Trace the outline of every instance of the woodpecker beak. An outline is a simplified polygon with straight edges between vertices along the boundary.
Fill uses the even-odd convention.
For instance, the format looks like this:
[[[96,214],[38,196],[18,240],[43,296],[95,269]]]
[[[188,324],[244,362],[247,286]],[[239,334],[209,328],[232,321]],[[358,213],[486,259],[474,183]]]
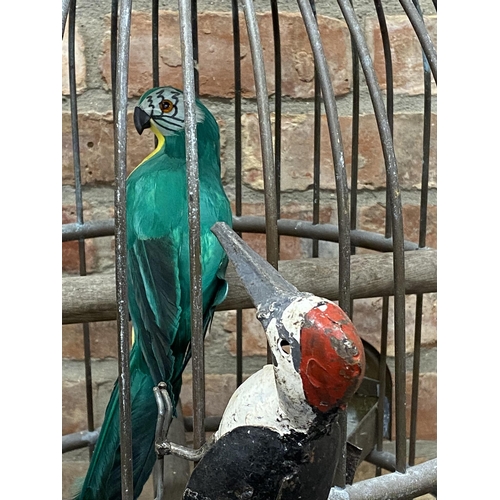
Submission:
[[[234,266],[254,305],[257,309],[259,318],[263,324],[264,328],[267,328],[266,314],[272,303],[275,310],[277,303],[288,303],[300,293],[296,288],[283,278],[273,266],[266,261],[246,244],[226,223],[218,222],[211,229],[223,247]]]
[[[335,303],[309,293],[303,293],[284,279],[274,268],[254,251],[225,223],[217,223],[211,229],[225,250],[257,310],[257,316],[266,331],[276,366],[284,375],[284,396],[303,393],[308,404],[322,413],[344,406],[358,388],[364,376],[365,360],[362,342],[348,316]],[[297,377],[301,380],[299,385]]]
[[[134,124],[137,131],[141,136],[143,130],[150,127],[150,116],[148,113],[138,106],[136,106],[134,112]]]

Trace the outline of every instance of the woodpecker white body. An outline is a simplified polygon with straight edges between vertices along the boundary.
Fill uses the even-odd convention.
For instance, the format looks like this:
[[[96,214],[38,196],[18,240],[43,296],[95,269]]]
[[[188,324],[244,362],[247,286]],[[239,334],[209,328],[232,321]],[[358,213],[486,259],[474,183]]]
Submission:
[[[273,365],[267,365],[247,379],[234,393],[227,406],[212,445],[195,468],[184,494],[184,500],[327,500],[341,449],[341,433],[338,421],[339,409],[343,408],[359,386],[364,374],[364,352],[361,340],[346,314],[334,302],[306,293],[301,293],[286,281],[232,232],[215,226],[213,230],[228,254],[257,308],[257,316],[264,328],[273,356]]]

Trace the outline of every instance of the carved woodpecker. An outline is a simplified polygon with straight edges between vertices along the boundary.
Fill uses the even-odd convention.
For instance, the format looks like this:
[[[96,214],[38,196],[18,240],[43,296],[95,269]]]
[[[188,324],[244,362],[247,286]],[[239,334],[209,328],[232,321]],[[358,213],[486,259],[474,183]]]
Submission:
[[[234,499],[269,500],[277,499],[312,500],[327,500],[342,447],[338,415],[362,382],[365,366],[363,345],[351,321],[341,309],[331,301],[306,293],[301,293],[247,245],[225,223],[218,223],[212,228],[233,263],[257,310],[257,316],[264,327],[273,357],[273,365],[267,365],[248,379],[235,391],[223,415],[220,426],[192,474],[183,497],[187,500],[230,500]]]

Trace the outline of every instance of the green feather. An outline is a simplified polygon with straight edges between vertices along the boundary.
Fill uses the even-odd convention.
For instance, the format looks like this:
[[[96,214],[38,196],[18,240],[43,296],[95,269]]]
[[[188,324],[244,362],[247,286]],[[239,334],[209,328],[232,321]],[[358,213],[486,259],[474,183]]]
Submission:
[[[129,307],[136,338],[131,354],[130,370],[131,375],[133,458],[134,500],[138,497],[152,470],[156,458],[154,444],[157,410],[152,388],[161,381],[166,382],[174,407],[178,401],[182,379],[182,373],[190,357],[190,333],[191,327],[188,210],[186,172],[185,131],[177,125],[183,113],[182,94],[169,86],[147,91],[138,104],[150,114],[153,130],[162,130],[166,136],[160,138],[160,147],[131,173],[127,181],[127,236]],[[223,301],[227,293],[227,285],[224,278],[228,258],[210,229],[215,222],[222,221],[231,224],[232,219],[230,205],[223,189],[220,177],[219,129],[214,117],[202,103],[197,101],[198,122],[197,127],[199,176],[203,313],[205,334],[210,326],[216,305]],[[121,500],[118,391],[116,384],[106,411],[102,429],[81,491],[77,499],[82,500]],[[159,103],[166,97],[177,106],[170,125],[164,123],[165,115],[160,112]]]

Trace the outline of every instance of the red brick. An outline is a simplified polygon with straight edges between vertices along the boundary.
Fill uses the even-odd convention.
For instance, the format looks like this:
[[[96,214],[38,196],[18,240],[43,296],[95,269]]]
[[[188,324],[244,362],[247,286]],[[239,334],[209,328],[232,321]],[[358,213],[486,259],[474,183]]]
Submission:
[[[79,242],[77,241],[62,242],[62,268],[63,272],[74,274],[78,274],[80,269]],[[97,261],[97,252],[95,243],[92,239],[85,240],[85,256],[87,272],[91,272],[95,269]],[[66,205],[62,207],[62,224],[72,223],[76,222],[76,210],[74,206]],[[84,212],[84,217],[89,215],[90,204],[83,202]]]
[[[299,115],[283,114],[282,122],[281,190],[285,192],[307,190],[313,186],[313,169],[314,119],[312,114]],[[422,142],[423,118],[420,113],[399,113],[394,116],[394,140],[400,186],[403,189],[412,189],[421,186]],[[379,133],[374,115],[361,115],[360,122],[358,164],[358,189],[379,189],[386,186],[386,171]],[[254,113],[249,113],[242,116],[242,144],[243,182],[254,190],[264,190],[258,115]],[[321,129],[321,167],[320,184],[323,189],[335,190],[334,166],[326,116],[323,115]],[[352,133],[352,117],[339,117],[348,183],[350,187],[352,153],[351,149]],[[432,115],[430,154],[430,187],[436,187],[436,115]],[[273,130],[274,134],[274,115],[272,115]]]
[[[383,234],[385,225],[385,205],[379,204],[363,207],[359,211],[359,228]],[[419,205],[403,204],[403,227],[406,240],[418,243],[419,239],[420,213],[420,209]],[[426,246],[437,248],[437,207],[429,204],[427,214]]]
[[[80,34],[78,26],[75,26],[75,70],[76,88],[77,94],[81,94],[86,88],[86,69],[85,48],[83,40]],[[68,46],[68,33],[69,30],[67,22],[62,43],[62,95],[69,95],[70,91],[69,86]]]
[[[417,439],[422,440],[437,440],[437,373],[422,373],[419,377],[418,409],[417,414]],[[407,422],[407,430],[408,436],[410,431],[411,388],[412,374],[407,374],[407,394],[406,398],[407,402],[407,412],[406,416]]]
[[[267,339],[263,327],[256,317],[256,310],[254,308],[242,310],[242,344],[243,356],[266,356],[267,352]],[[236,311],[231,311],[227,313],[227,320],[224,326],[224,330],[230,334],[228,344],[228,348],[231,355],[236,356]]]
[[[107,321],[93,323],[89,324],[91,357],[94,359],[117,358],[117,329],[115,321]],[[81,324],[68,324],[62,326],[62,357],[67,359],[80,360],[84,360],[83,333],[83,328]]]
[[[394,93],[399,94],[422,94],[424,90],[422,49],[411,23],[406,15],[399,16],[387,16],[386,19],[391,47],[391,56],[393,67],[393,77]],[[386,88],[385,62],[379,25],[377,18],[367,18],[365,24],[367,41],[369,46],[378,80],[382,89]],[[437,16],[424,16],[425,23],[434,46],[437,51]],[[432,90],[436,94],[436,86],[431,75]]]
[[[200,94],[221,97],[234,97],[234,90],[232,27],[232,18],[229,12],[201,12],[198,16]],[[313,79],[314,70],[312,53],[301,16],[297,13],[280,13],[280,31],[282,47],[287,47],[282,52],[282,95],[296,97],[312,97],[314,92]],[[329,61],[334,90],[338,96],[350,91],[350,46],[348,30],[343,21],[323,16],[317,16],[326,55]],[[139,96],[152,86],[151,59],[151,15],[143,12],[134,12],[132,17],[129,76],[129,96]],[[159,37],[160,83],[179,87],[183,86],[179,28],[177,13],[169,11],[159,11]],[[257,14],[264,57],[269,92],[274,93],[274,50],[271,13]],[[244,98],[255,96],[252,59],[243,15],[240,15],[242,90]],[[105,40],[101,62],[101,70],[107,87],[111,86],[110,55],[109,37]]]
[[[62,499],[69,499],[74,497],[78,490],[78,480],[85,476],[88,466],[88,461],[66,461],[62,460]]]
[[[113,183],[115,178],[114,169],[114,133],[111,112],[102,113],[91,112],[79,114],[80,157],[82,185],[90,184]],[[127,117],[127,169],[129,174],[154,148],[154,135],[150,130],[146,130],[141,137],[136,131],[133,122],[133,109],[129,109]],[[62,176],[63,184],[74,185],[73,161],[70,113],[64,112],[62,116]],[[225,124],[224,120],[219,120],[221,132],[221,144],[224,145],[226,141],[225,132]]]
[[[290,260],[301,257],[303,252],[301,248],[300,239],[283,235],[280,239],[280,260]],[[266,257],[266,238],[264,234],[250,233],[245,233],[243,236],[243,240],[249,244],[256,252],[264,258]]]
[[[88,428],[87,421],[85,387],[85,380],[75,381],[62,380],[62,433],[63,435],[80,431]]]
[[[221,416],[225,409],[229,400],[236,388],[236,376],[231,374],[205,374],[206,403],[206,416]],[[182,405],[183,416],[193,416],[192,381],[192,375],[189,373],[184,373],[180,397]]]
[[[437,373],[421,373],[419,377],[418,403],[417,416],[417,425],[416,440],[437,440]],[[412,377],[412,373],[407,373],[406,380],[406,433],[409,438],[410,428]],[[395,408],[393,405],[393,434],[395,431]]]
[[[291,260],[310,256],[302,249],[302,239],[290,236],[280,236],[280,260]],[[312,221],[312,204],[308,206],[293,202],[281,207],[281,218],[288,219],[294,219]],[[266,258],[266,238],[264,234],[250,233],[243,233],[243,239],[260,255]],[[246,216],[264,216],[265,210],[264,203],[257,204],[245,203],[242,206],[242,214]],[[328,206],[324,206],[320,211],[320,222],[325,223],[330,222],[332,214],[332,208]],[[233,213],[235,213],[234,205],[232,206]]]
[[[380,351],[380,340],[382,325],[382,298],[368,298],[354,300],[354,306],[353,321],[361,337],[367,341]],[[436,293],[425,294],[423,300],[423,312],[421,338],[422,347],[435,347],[437,344],[437,304]],[[411,354],[414,350],[415,308],[416,299],[415,295],[406,296],[406,352]],[[391,296],[389,304],[388,331],[388,341],[387,352],[389,356],[394,356],[395,352],[394,345],[394,318],[393,299]]]
[[[111,112],[104,113],[90,112],[79,114],[80,156],[81,166],[82,184],[109,183],[114,182],[114,134]],[[128,115],[127,158],[128,170],[130,171],[137,165],[151,152],[154,147],[153,139],[148,140],[148,133],[143,137],[139,136],[135,130],[133,123],[133,111],[129,111]],[[70,113],[63,113],[62,142],[63,184],[74,184],[71,127]]]

